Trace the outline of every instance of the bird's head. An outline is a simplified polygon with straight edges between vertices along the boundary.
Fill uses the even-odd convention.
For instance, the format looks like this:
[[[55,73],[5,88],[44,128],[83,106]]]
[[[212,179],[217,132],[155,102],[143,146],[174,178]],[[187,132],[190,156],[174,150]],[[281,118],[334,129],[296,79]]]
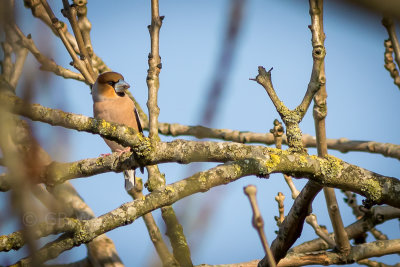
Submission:
[[[92,87],[92,96],[94,101],[102,101],[108,99],[116,98],[120,97],[124,97],[126,90],[131,86],[125,82],[123,76],[116,72],[106,72],[99,75],[96,81]]]

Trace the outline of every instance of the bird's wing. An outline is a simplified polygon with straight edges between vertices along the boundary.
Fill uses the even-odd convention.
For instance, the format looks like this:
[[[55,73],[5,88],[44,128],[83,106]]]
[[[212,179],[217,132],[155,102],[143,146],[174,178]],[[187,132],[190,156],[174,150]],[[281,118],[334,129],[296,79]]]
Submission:
[[[137,123],[138,131],[141,133],[143,133],[143,131],[139,115],[137,110],[135,106],[134,111]]]

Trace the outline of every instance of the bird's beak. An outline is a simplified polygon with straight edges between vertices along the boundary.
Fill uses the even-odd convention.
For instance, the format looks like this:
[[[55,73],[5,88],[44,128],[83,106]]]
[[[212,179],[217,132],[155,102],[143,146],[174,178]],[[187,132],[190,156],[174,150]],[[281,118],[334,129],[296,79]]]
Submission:
[[[120,80],[116,83],[114,87],[116,92],[119,93],[125,92],[129,87],[130,89],[130,85],[123,80],[122,79]]]

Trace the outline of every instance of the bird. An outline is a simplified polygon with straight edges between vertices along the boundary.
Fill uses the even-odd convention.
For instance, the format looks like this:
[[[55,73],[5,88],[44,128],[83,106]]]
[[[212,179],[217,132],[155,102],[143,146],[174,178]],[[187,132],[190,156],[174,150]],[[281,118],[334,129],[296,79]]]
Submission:
[[[107,121],[122,124],[131,127],[142,134],[143,131],[138,113],[134,103],[127,94],[126,91],[130,86],[124,79],[124,78],[120,73],[114,72],[104,72],[99,75],[92,87],[93,111],[94,117],[97,119],[103,119]],[[125,186],[125,190],[129,192],[135,185],[135,170],[124,170]],[[122,153],[130,150],[130,147],[125,147],[113,141],[103,138],[105,142],[110,148],[112,152],[117,152]]]

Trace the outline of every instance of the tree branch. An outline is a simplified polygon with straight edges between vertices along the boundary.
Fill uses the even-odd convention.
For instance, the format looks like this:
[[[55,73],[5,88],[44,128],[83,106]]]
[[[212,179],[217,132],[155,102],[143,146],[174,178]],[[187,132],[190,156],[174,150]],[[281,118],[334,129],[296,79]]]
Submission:
[[[325,81],[325,68],[324,64],[325,52],[324,42],[325,38],[325,34],[323,28],[323,0],[309,0],[311,21],[312,23],[310,27],[312,34],[313,60],[313,68],[309,85],[310,86],[315,83],[321,83],[320,90],[314,95],[314,110],[313,114],[315,123],[318,157],[325,157],[328,155],[326,137],[325,119],[327,114],[326,100],[327,96]],[[333,188],[324,187],[324,193],[329,215],[335,234],[335,239],[336,247],[341,253],[346,254],[350,252],[350,244],[346,233],[344,227],[337,201],[335,192]]]
[[[383,223],[389,220],[400,218],[400,209],[395,208],[387,206],[378,206],[373,208],[372,208],[371,212],[345,228],[345,230],[350,240],[362,234],[371,229],[375,226]],[[320,239],[315,239],[310,241],[309,241],[292,248],[290,252],[298,253],[302,253],[329,249],[327,243]],[[333,238],[333,234],[330,234],[330,237]]]
[[[70,79],[74,79],[80,81],[87,82],[83,76],[83,75],[64,68],[58,65],[52,60],[43,55],[38,49],[35,44],[30,35],[27,37],[24,35],[17,25],[14,24],[13,29],[16,33],[20,39],[21,45],[27,48],[41,65],[40,68],[41,70],[53,72],[55,74],[64,78]]]
[[[151,213],[148,213],[142,216],[148,231],[151,240],[157,252],[160,259],[164,266],[179,266],[176,260],[170,252],[166,244],[163,239],[160,231]],[[135,200],[145,198],[142,192],[143,186],[142,180],[138,177],[136,177],[136,182],[135,187],[128,192]]]
[[[273,134],[269,133],[259,133],[226,129],[218,129],[201,126],[188,126],[175,123],[171,124],[167,123],[159,123],[159,133],[172,136],[193,136],[200,139],[207,138],[219,139],[241,143],[261,143],[269,145],[275,144]],[[346,138],[340,138],[338,139],[326,139],[327,145],[329,149],[337,150],[343,153],[346,153],[352,151],[356,151],[381,154],[386,157],[392,157],[400,160],[400,145],[370,141],[349,140]],[[315,137],[307,134],[302,135],[302,143],[307,147],[316,147],[317,142]],[[283,144],[288,144],[286,135],[282,135]]]
[[[64,251],[80,245],[89,242],[99,235],[103,234],[116,228],[130,224],[139,217],[147,213],[164,206],[170,205],[179,200],[195,193],[205,192],[213,187],[231,182],[249,174],[251,169],[260,164],[260,162],[255,160],[247,161],[238,162],[221,165],[207,171],[197,173],[190,177],[167,186],[155,190],[151,193],[145,196],[145,198],[124,204],[120,207],[112,211],[97,218],[83,221],[79,221],[79,230],[72,235],[65,234],[37,251],[36,256],[39,261],[43,262],[56,257]],[[30,262],[30,258],[24,258],[16,264],[24,265]]]
[[[318,193],[322,189],[321,186],[311,181],[309,181],[304,187],[300,193],[295,200],[294,203],[285,219],[281,225],[280,225],[278,234],[275,240],[272,242],[271,247],[275,260],[279,265],[280,260],[284,257],[289,249],[300,236],[301,235],[304,222],[305,218],[311,213],[311,204],[315,197]],[[263,267],[268,265],[267,257],[265,257],[259,262],[258,266]]]
[[[369,258],[374,257],[378,257],[390,254],[400,253],[400,239],[393,239],[395,240],[377,241],[365,244],[358,245],[351,248],[349,253],[345,257],[343,254],[339,253],[324,251],[309,253],[300,254],[292,253],[288,254],[288,256],[282,260],[278,266],[281,267],[289,267],[309,265],[323,265],[344,264],[353,263],[360,260]]]
[[[80,71],[81,74],[85,77],[86,81],[90,84],[94,84],[94,79],[90,74],[83,61],[78,58],[76,53],[70,42],[68,40],[63,29],[63,23],[57,19],[48,3],[47,4],[47,0],[41,0],[41,2],[48,15],[50,18],[52,25],[57,32],[66,49],[71,57],[73,61],[73,66]]]

